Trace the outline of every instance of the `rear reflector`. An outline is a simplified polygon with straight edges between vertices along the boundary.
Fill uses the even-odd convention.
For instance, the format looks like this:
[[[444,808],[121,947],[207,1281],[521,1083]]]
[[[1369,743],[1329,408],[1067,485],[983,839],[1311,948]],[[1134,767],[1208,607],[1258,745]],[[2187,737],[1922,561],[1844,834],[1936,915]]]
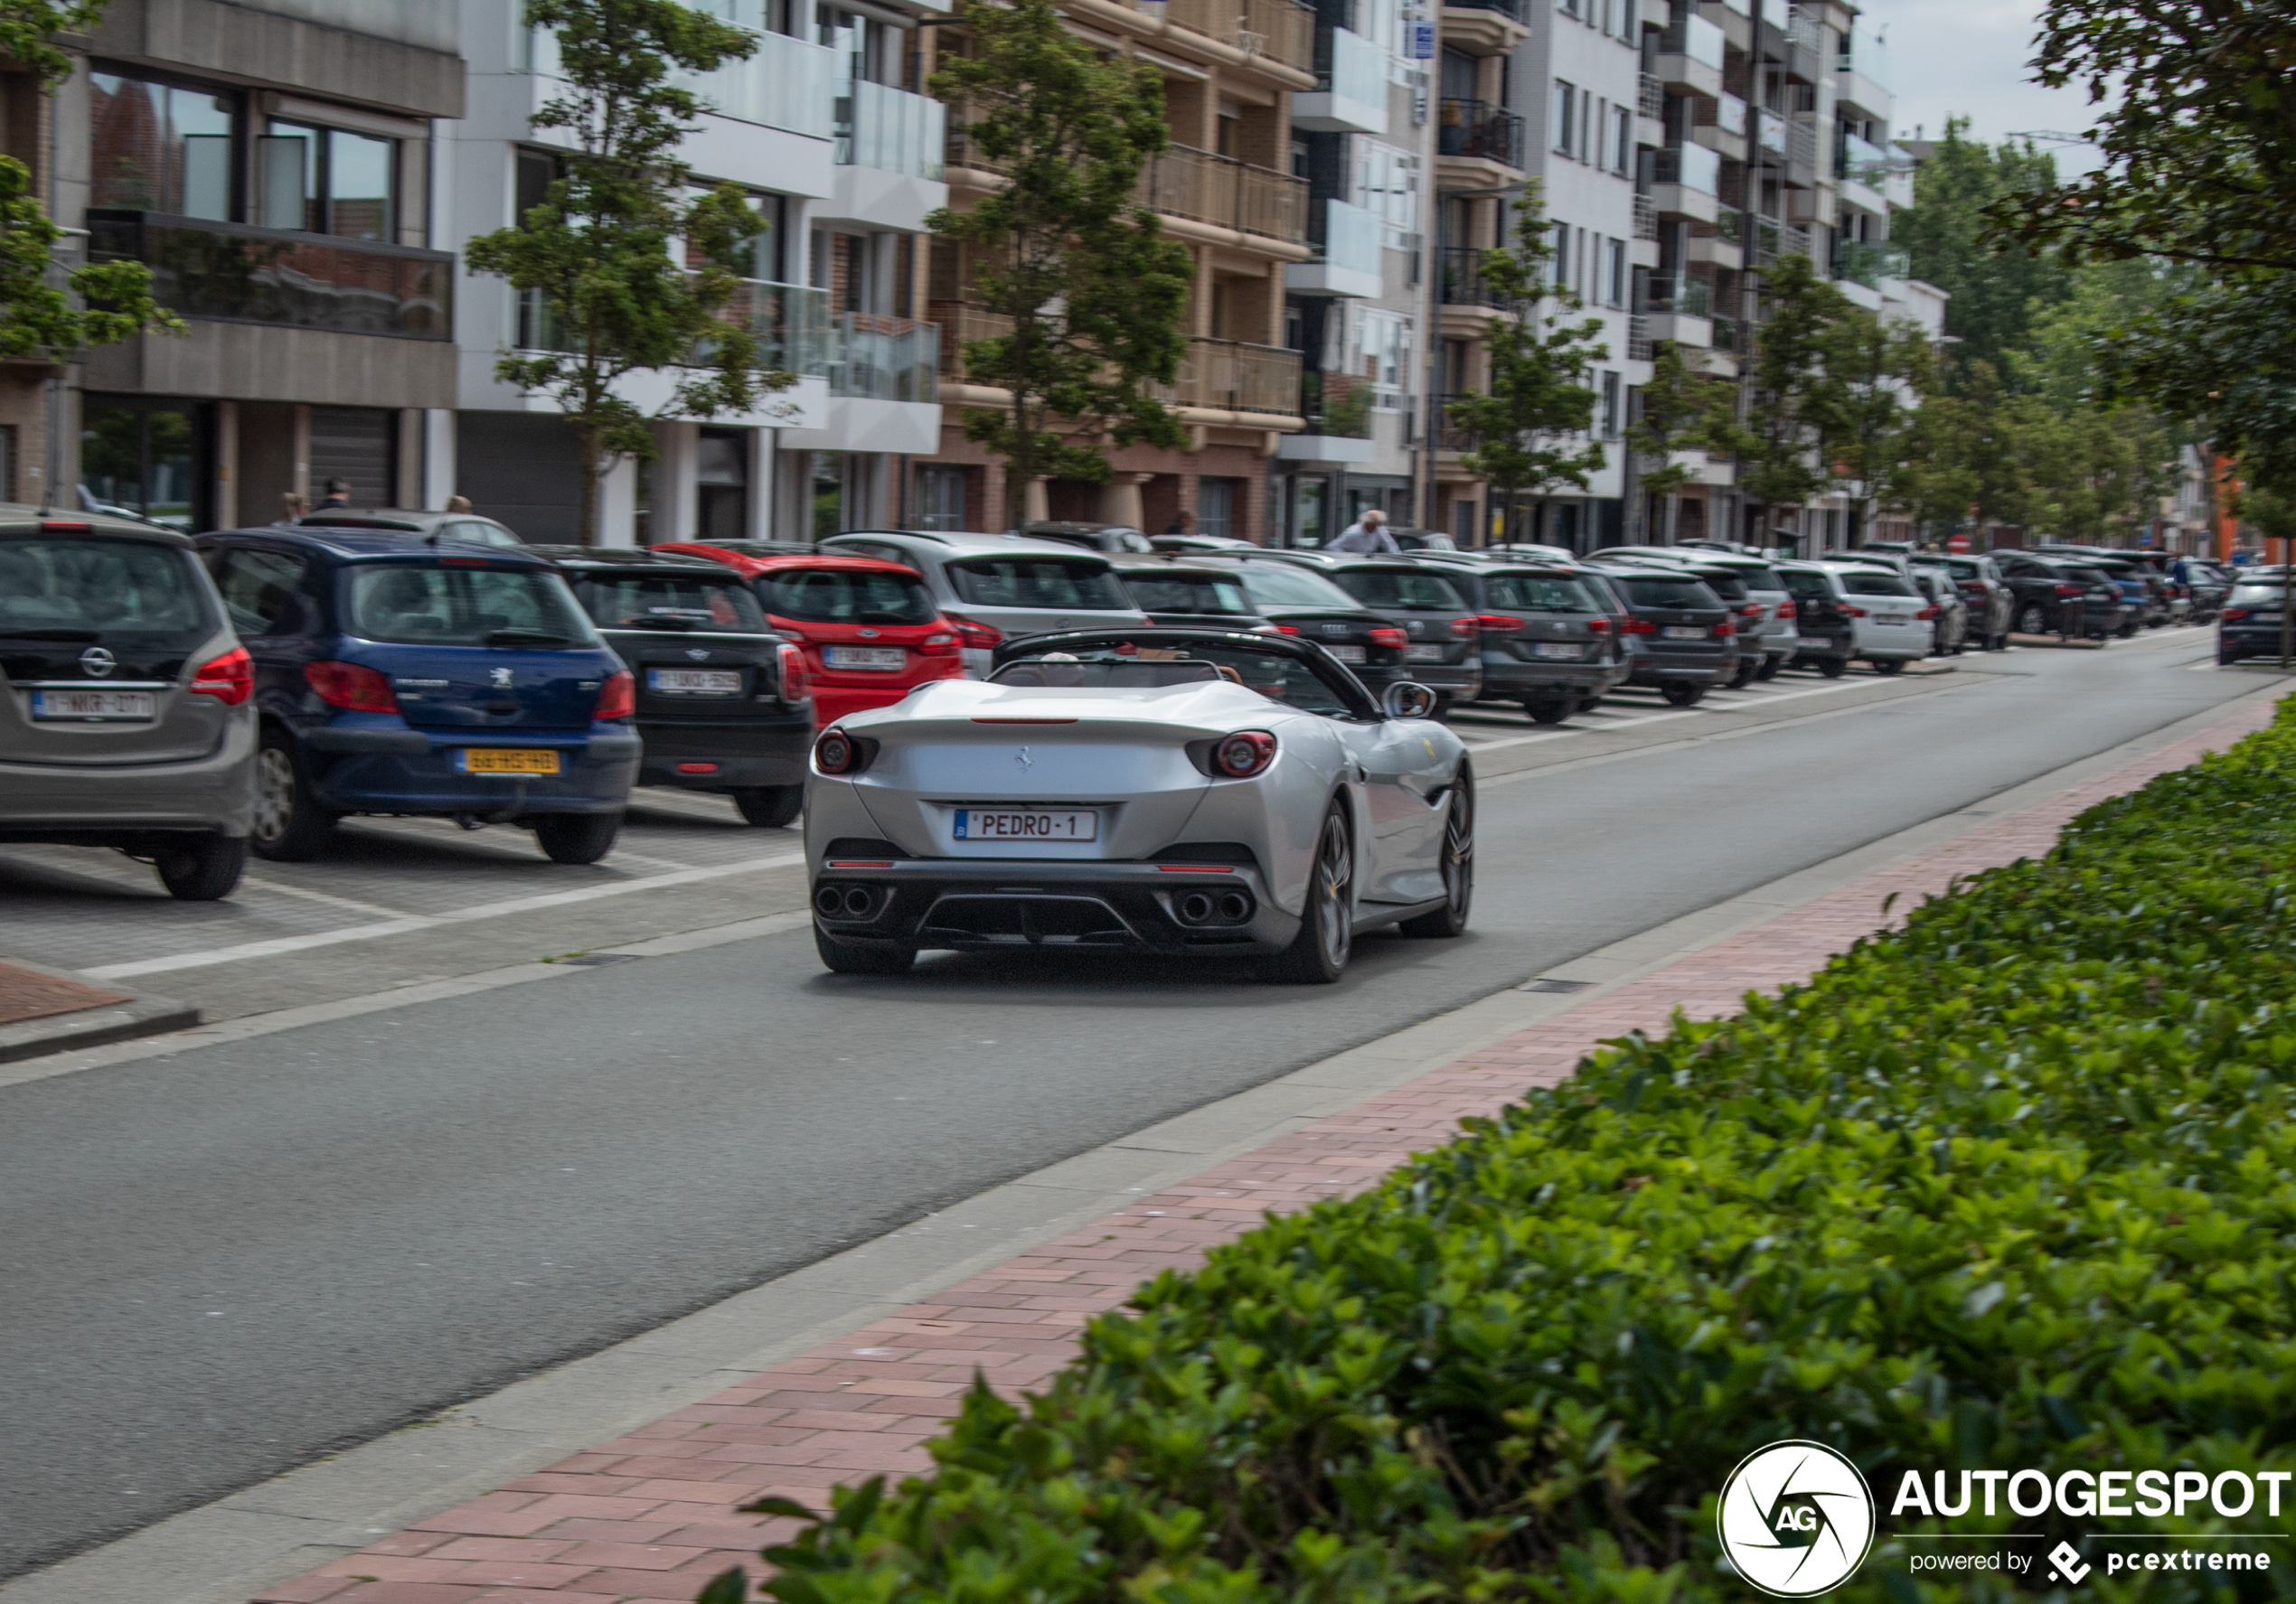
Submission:
[[[1211,865],[1159,865],[1159,872],[1200,874],[1231,874],[1236,872],[1231,866]]]
[[[720,765],[715,763],[680,763],[675,765],[677,773],[688,774],[707,774],[716,773]]]
[[[92,529],[92,525],[85,521],[43,520],[39,526],[43,532],[89,532]]]
[[[1019,725],[1034,726],[1066,725],[1078,722],[1076,718],[976,717],[970,720],[976,724],[997,725]]]
[[[825,867],[837,869],[878,868],[893,867],[893,860],[830,860]]]

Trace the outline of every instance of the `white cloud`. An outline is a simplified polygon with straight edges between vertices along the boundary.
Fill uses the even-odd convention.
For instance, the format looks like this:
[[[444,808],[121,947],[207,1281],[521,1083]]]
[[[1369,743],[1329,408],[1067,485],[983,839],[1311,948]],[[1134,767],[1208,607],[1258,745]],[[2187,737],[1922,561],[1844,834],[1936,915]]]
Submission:
[[[2083,89],[2047,89],[2029,79],[2037,23],[2045,0],[1860,0],[1860,11],[1873,24],[1887,25],[1896,134],[1910,138],[1918,126],[1932,138],[1941,135],[1949,116],[1967,115],[1973,136],[1990,142],[2020,132],[2047,130],[2081,134],[2092,127],[2095,114]],[[2056,146],[2060,171],[2069,175],[2095,166],[2094,152],[2081,146]]]

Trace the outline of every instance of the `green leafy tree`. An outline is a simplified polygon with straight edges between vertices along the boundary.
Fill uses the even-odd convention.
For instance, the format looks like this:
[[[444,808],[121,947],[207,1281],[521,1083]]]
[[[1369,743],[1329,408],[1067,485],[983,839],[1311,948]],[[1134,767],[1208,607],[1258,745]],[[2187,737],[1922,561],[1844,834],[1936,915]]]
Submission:
[[[2024,205],[2058,183],[2054,158],[2027,144],[2004,143],[1991,147],[1966,139],[1967,118],[1950,119],[1944,137],[1915,174],[1915,203],[1890,220],[1890,240],[1907,249],[1912,277],[1949,293],[1943,332],[1962,343],[1963,355],[2002,368],[2007,353],[2027,343],[2035,315],[2068,295],[2067,270],[2054,251],[2037,251],[1998,236],[1989,220],[1989,210],[1998,204]]]
[[[73,59],[53,43],[57,33],[84,33],[97,26],[108,0],[79,0],[75,3],[55,4],[49,0],[0,0],[0,53],[29,69],[40,78],[43,89],[52,90],[72,74]]]
[[[1517,203],[1513,243],[1486,251],[1481,264],[1483,286],[1510,319],[1494,321],[1488,329],[1488,389],[1448,403],[1448,420],[1474,441],[1462,465],[1488,481],[1510,532],[1523,494],[1543,497],[1567,484],[1584,489],[1607,459],[1600,444],[1574,440],[1592,427],[1596,397],[1588,379],[1593,364],[1607,353],[1601,319],[1572,317],[1585,304],[1575,293],[1550,284],[1551,245],[1540,192],[1534,183]]]
[[[2196,438],[2208,440],[2215,451],[2241,459],[2244,476],[2269,492],[2296,496],[2296,274],[2269,274],[2196,288],[2089,345],[2102,382],[2110,393],[2138,399],[2188,424]]]
[[[1010,331],[965,343],[967,377],[1008,394],[1002,409],[974,408],[965,414],[965,436],[1004,460],[1016,499],[1039,479],[1059,477],[1098,483],[1109,477],[1108,446],[1181,444],[1181,419],[1147,388],[1172,382],[1189,346],[1183,323],[1194,264],[1185,246],[1163,237],[1158,219],[1136,199],[1143,166],[1168,145],[1161,75],[1146,61],[1108,56],[1068,31],[1051,0],[962,0],[965,51],[932,75],[931,92],[958,108],[975,161],[1002,176],[1002,185],[965,211],[940,210],[927,220],[937,234],[964,242],[972,258],[974,300]]]
[[[1858,306],[1849,305],[1823,329],[1820,338],[1825,375],[1811,399],[1811,410],[1822,428],[1821,459],[1856,512],[1858,529],[1868,529],[1877,510],[1910,504],[1918,471],[1915,442],[1921,403],[1935,384],[1936,365],[1926,332],[1910,320],[1886,320]]]
[[[1731,444],[1739,462],[1739,483],[1750,504],[1759,509],[1756,528],[1766,535],[1777,509],[1799,509],[1825,490],[1832,476],[1822,455],[1830,436],[1827,361],[1832,328],[1853,305],[1817,272],[1807,255],[1783,255],[1765,276],[1762,289],[1764,316],[1754,330],[1754,352],[1745,373],[1746,417],[1734,430]]]
[[[729,183],[695,192],[678,148],[702,108],[695,95],[669,82],[674,71],[704,72],[754,52],[757,36],[676,0],[527,0],[526,24],[552,31],[567,89],[532,114],[536,131],[560,130],[573,142],[543,200],[513,226],[470,239],[464,250],[471,270],[504,278],[539,310],[529,349],[503,353],[495,367],[502,381],[554,402],[579,443],[579,540],[596,541],[599,483],[622,459],[654,460],[653,422],[666,418],[705,418],[750,410],[795,376],[760,369],[758,337],[737,304],[743,289],[736,254],[760,229],[742,191]],[[626,380],[662,370],[676,374],[668,399],[650,412],[626,394]]]
[[[1627,431],[1627,444],[1637,458],[1655,464],[1637,476],[1642,491],[1664,501],[1663,543],[1673,544],[1679,524],[1680,491],[1698,475],[1694,467],[1672,460],[1679,454],[1729,449],[1735,421],[1736,385],[1691,368],[1674,342],[1661,342],[1653,352],[1651,380],[1642,389],[1640,415]]]

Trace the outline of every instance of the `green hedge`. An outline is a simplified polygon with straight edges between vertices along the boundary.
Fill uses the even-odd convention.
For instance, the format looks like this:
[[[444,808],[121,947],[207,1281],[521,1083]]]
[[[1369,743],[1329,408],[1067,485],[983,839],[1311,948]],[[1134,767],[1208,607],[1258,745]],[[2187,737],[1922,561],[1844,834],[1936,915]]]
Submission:
[[[1166,1274],[1087,1331],[1079,1361],[1019,1406],[977,1388],[934,1450],[936,1476],[841,1494],[835,1514],[776,1550],[764,1591],[790,1604],[1422,1599],[1681,1600],[1756,1596],[1717,1565],[1715,1503],[1729,1469],[1752,1449],[1785,1437],[1827,1441],[1864,1467],[1885,1514],[1905,1468],[2296,1469],[2296,708],[2269,731],[2083,815],[2050,856],[1990,871],[1919,907],[1903,932],[1861,943],[1806,985],[1727,1019],[1611,1044],[1563,1088],[1534,1095],[1357,1197],[1271,1219],[1188,1275]],[[1915,1581],[1887,1541],[1841,1596],[1860,1599],[2009,1596],[2007,1581]],[[2108,1578],[2101,1566],[2081,1593],[2173,1599],[2233,1585],[2229,1573]],[[2004,1514],[1909,1528],[2075,1533],[2095,1523]],[[2238,1580],[2250,1597],[2296,1591],[2296,1547],[2273,1543],[2274,1570]],[[2209,1517],[2148,1524],[2186,1533],[2295,1524]]]

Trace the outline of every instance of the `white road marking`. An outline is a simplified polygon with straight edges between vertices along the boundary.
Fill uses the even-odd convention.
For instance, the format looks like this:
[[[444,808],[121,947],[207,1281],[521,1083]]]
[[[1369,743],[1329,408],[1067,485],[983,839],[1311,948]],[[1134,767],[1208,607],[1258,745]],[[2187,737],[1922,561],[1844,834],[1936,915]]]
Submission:
[[[1856,689],[1872,681],[1858,680],[1828,684],[1805,689],[1759,695],[1738,693],[1738,699],[1717,708],[1706,706],[1662,712],[1653,712],[1626,718],[1606,719],[1600,724],[1491,740],[1467,742],[1470,751],[1482,752],[1609,731],[1708,713],[1751,710],[1781,701]]]
[[[354,912],[394,920],[421,917],[402,910],[393,909],[327,893],[263,878],[243,877],[240,886],[303,899]]]
[[[479,905],[433,915],[408,915],[380,923],[86,969],[80,972],[97,979],[119,979],[278,955],[319,946],[374,939],[430,928],[560,906],[741,874],[803,864],[804,852],[794,852],[573,889]]]

